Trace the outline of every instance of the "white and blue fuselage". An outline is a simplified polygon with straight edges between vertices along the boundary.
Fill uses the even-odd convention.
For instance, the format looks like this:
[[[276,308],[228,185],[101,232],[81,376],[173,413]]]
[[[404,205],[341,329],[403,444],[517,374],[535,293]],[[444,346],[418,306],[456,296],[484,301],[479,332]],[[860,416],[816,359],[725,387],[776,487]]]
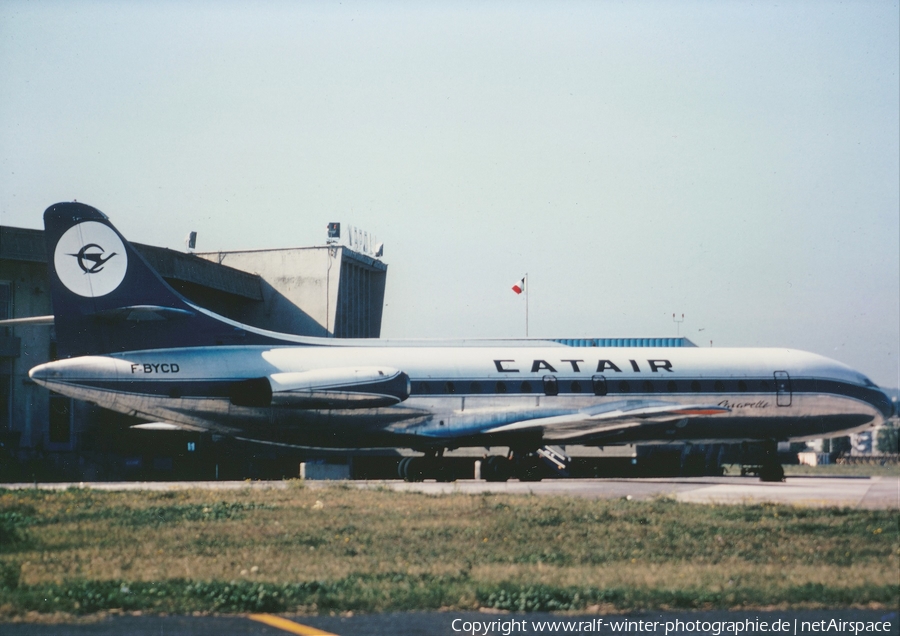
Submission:
[[[312,447],[348,448],[384,446],[422,448],[546,443],[607,445],[639,442],[791,440],[818,438],[879,425],[892,411],[888,397],[861,374],[838,362],[803,351],[779,349],[625,348],[570,347],[549,342],[544,346],[355,346],[239,346],[175,348],[81,357],[44,364],[31,371],[32,379],[59,393],[144,419],[249,438]]]
[[[173,290],[98,210],[80,203],[59,203],[44,213],[54,317],[60,360],[37,366],[29,373],[36,382],[58,393],[151,422],[256,440],[318,448],[407,447],[437,458],[444,450],[464,446],[506,446],[526,464],[537,454],[554,457],[544,446],[572,444],[605,445],[633,443],[762,441],[771,450],[775,441],[826,437],[878,425],[894,411],[888,396],[858,372],[815,354],[783,349],[629,348],[573,347],[556,341],[406,342],[319,339],[273,333],[228,320],[190,302]],[[507,475],[495,460],[493,477]]]

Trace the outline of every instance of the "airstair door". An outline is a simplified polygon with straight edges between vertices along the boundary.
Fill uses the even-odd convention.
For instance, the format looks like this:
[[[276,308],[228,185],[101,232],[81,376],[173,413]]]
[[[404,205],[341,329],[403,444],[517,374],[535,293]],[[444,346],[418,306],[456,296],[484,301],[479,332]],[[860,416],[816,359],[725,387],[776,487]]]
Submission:
[[[792,398],[792,390],[791,381],[789,375],[786,371],[775,371],[774,375],[776,390],[776,401],[778,406],[783,407],[787,407],[791,406]]]

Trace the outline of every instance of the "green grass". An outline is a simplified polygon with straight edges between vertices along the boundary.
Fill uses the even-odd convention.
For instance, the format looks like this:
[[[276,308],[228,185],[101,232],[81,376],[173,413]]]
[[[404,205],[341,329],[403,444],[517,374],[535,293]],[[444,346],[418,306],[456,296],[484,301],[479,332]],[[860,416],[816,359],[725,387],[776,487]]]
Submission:
[[[325,489],[153,492],[37,491],[0,491],[0,617],[52,612],[87,613],[123,610],[167,612],[330,611],[394,611],[441,608],[530,610],[695,608],[896,606],[899,602],[900,538],[897,511],[803,508],[772,505],[712,506],[679,503],[664,499],[647,502],[501,495],[429,495],[337,488]]]

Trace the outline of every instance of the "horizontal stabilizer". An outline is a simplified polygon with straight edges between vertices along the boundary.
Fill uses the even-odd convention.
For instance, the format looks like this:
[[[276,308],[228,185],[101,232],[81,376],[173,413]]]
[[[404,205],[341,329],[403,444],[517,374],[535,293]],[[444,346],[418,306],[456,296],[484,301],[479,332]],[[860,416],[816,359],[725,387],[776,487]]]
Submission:
[[[130,426],[131,429],[157,431],[171,431],[192,430],[194,429],[188,429],[182,426],[165,422],[150,422]]]
[[[37,316],[0,320],[0,327],[9,327],[35,325],[54,325],[54,315],[46,315],[44,316]]]

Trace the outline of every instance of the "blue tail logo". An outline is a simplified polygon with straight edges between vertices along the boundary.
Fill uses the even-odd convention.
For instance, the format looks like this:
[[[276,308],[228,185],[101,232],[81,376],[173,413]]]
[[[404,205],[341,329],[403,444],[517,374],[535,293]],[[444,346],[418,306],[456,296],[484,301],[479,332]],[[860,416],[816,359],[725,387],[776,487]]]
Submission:
[[[105,250],[99,245],[91,243],[81,248],[78,253],[69,255],[77,258],[78,264],[86,274],[93,274],[102,271],[104,264],[118,253],[114,252],[104,259],[103,256]],[[99,253],[96,252],[88,253],[89,248],[99,250]],[[89,261],[94,264],[89,267],[85,266],[85,261]]]
[[[96,298],[107,295],[117,289],[124,279],[128,268],[128,260],[124,245],[118,234],[108,225],[95,221],[85,221],[71,226],[62,235],[56,245],[54,252],[54,264],[60,280],[67,289],[81,297]]]

